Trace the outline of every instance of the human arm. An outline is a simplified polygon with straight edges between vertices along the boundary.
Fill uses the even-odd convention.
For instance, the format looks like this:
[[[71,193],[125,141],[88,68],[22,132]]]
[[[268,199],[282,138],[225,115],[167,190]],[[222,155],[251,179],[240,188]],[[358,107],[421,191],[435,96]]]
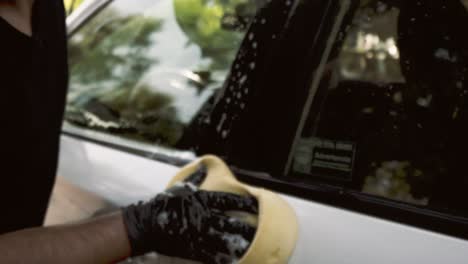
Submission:
[[[101,217],[87,221],[74,224],[49,227],[28,229],[15,232],[0,236],[0,262],[13,264],[46,263],[54,264],[63,263],[111,263],[128,257],[131,253],[130,245],[127,236],[121,212],[110,215]]]
[[[230,263],[244,254],[253,238],[256,229],[223,213],[230,210],[257,213],[258,207],[256,200],[251,197],[242,197],[226,193],[201,191],[197,187],[207,172],[199,170],[190,177],[187,182],[180,182],[170,189],[158,195],[151,201],[130,206],[115,214],[75,224],[53,227],[29,229],[8,234],[0,237],[0,263],[110,263],[118,261],[130,256],[135,256],[154,251],[165,255],[201,261],[205,263]]]

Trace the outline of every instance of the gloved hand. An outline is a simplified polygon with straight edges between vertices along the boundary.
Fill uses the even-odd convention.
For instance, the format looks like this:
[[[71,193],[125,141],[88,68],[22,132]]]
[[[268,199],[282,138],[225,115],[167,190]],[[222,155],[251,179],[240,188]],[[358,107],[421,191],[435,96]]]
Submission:
[[[124,221],[126,226],[133,256],[139,255],[153,251],[165,255],[200,261],[204,263],[233,263],[242,257],[247,250],[255,234],[255,228],[237,219],[226,215],[225,211],[243,211],[254,214],[258,214],[258,205],[256,199],[252,197],[243,197],[228,193],[203,191],[198,188],[206,176],[206,169],[202,166],[199,170],[190,176],[183,182],[178,183],[170,189],[158,195],[149,202],[129,206],[123,210]]]

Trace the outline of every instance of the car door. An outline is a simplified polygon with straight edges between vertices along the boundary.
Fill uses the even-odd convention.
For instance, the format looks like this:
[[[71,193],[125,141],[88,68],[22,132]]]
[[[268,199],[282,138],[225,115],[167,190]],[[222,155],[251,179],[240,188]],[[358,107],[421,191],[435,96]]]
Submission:
[[[69,19],[71,82],[62,139],[59,174],[75,185],[94,193],[118,206],[149,198],[164,188],[180,166],[204,153],[215,153],[225,158],[239,177],[246,182],[279,191],[296,210],[300,225],[300,238],[290,263],[466,263],[468,242],[462,239],[466,221],[461,213],[448,213],[428,205],[429,198],[411,198],[402,175],[410,170],[406,160],[378,159],[374,174],[364,179],[356,168],[372,163],[361,151],[360,131],[366,131],[368,119],[357,119],[352,113],[372,114],[371,107],[390,107],[385,100],[367,99],[367,91],[376,92],[400,85],[403,80],[398,59],[399,47],[388,28],[395,27],[395,10],[385,0],[374,6],[364,1],[252,1],[210,4],[200,1],[175,0],[147,1],[116,0],[87,2]],[[362,130],[355,132],[337,129],[337,124],[344,125],[348,121]],[[395,191],[377,192],[388,182],[397,186]],[[377,172],[385,175],[387,181],[379,182]],[[367,18],[372,21],[363,26],[357,22]],[[390,99],[398,98],[397,87]],[[398,184],[393,183],[394,174],[398,176]],[[383,64],[386,70],[375,73]],[[353,93],[341,94],[342,89]]]

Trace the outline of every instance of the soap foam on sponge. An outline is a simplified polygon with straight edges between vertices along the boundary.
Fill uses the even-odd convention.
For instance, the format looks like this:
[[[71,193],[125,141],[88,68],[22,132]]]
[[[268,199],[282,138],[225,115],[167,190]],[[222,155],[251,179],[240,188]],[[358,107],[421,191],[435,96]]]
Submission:
[[[258,218],[247,217],[249,223],[257,224],[257,230],[254,238],[245,254],[237,263],[242,264],[283,264],[287,263],[293,252],[298,238],[298,223],[296,214],[287,202],[278,195],[270,191],[260,188],[253,187],[242,183],[238,181],[225,163],[217,157],[209,155],[202,157],[186,166],[173,178],[168,187],[171,187],[188,177],[192,173],[201,165],[207,166],[207,175],[200,187],[201,190],[227,192],[245,196],[250,195],[257,199],[259,206],[259,211]],[[249,241],[232,236],[226,237],[226,239],[232,240],[233,250],[248,246]],[[237,218],[238,214],[234,212],[233,217]]]

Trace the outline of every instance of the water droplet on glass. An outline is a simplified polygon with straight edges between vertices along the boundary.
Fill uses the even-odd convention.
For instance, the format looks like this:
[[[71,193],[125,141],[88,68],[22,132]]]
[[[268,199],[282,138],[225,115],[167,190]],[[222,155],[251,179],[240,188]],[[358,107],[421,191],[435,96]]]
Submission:
[[[227,130],[223,130],[221,136],[223,137],[221,138],[226,138],[228,134],[228,131]]]
[[[452,62],[456,62],[457,61],[457,57],[455,55],[453,56],[450,55],[450,51],[444,48],[440,48],[435,51],[434,56],[439,59],[448,61]]]
[[[420,106],[423,107],[429,107],[429,106],[431,103],[432,99],[432,95],[427,95],[429,96],[423,97],[418,98],[416,103]]]
[[[388,7],[386,4],[380,1],[377,4],[377,9],[376,9],[378,13],[382,13],[386,11]]]
[[[246,82],[247,78],[247,76],[246,75],[242,76],[243,77],[239,80],[239,84],[242,85]]]
[[[363,113],[370,114],[374,112],[374,109],[371,107],[366,107],[368,108],[364,108],[362,111]]]
[[[227,118],[227,117],[226,113],[223,113],[220,121],[216,129],[218,133],[219,132],[220,132],[224,123]]]
[[[394,93],[393,97],[393,101],[396,103],[401,103],[403,99],[402,94],[401,92],[397,92],[395,93]]]
[[[452,115],[452,119],[456,119],[458,115],[459,109],[460,108],[456,107]]]

